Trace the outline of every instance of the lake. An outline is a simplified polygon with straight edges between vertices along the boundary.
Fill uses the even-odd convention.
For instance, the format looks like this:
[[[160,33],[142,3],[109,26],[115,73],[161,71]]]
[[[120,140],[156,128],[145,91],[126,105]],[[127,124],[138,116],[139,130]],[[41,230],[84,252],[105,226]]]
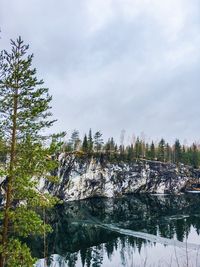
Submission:
[[[75,266],[80,267],[116,267],[121,266],[134,267],[147,266],[145,267],[170,266],[185,267],[183,266],[195,267],[200,266],[200,194],[188,194],[175,196],[165,195],[147,195],[131,195],[115,199],[96,198],[73,202],[66,203],[56,208],[48,214],[48,221],[51,223],[54,230],[49,236],[47,241],[48,261],[48,266],[55,267],[71,267]],[[41,258],[43,249],[42,241],[35,240],[31,245],[34,255]],[[37,267],[41,267],[45,266],[42,259],[37,262]]]

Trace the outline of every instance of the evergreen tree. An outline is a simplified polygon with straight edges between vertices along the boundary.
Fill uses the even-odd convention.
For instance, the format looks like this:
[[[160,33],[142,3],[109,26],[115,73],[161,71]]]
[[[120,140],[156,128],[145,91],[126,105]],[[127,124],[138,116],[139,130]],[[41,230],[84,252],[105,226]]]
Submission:
[[[198,150],[196,144],[193,143],[192,147],[192,151],[191,164],[194,168],[198,168],[199,166],[199,155]]]
[[[127,158],[128,161],[133,161],[134,157],[134,151],[133,144],[130,144],[132,145],[128,147],[128,151]]]
[[[72,147],[74,151],[78,150],[80,143],[81,142],[79,136],[79,131],[77,130],[73,130],[73,133],[72,131],[70,142]]]
[[[138,158],[142,156],[142,143],[139,139],[138,137],[137,137],[135,145],[135,154],[136,158]]]
[[[102,134],[101,135],[100,131],[97,131],[94,136],[94,141],[95,149],[98,153],[100,151],[103,143]]]
[[[167,143],[166,146],[165,160],[165,161],[170,162],[171,162],[171,155],[172,153],[169,143]]]
[[[190,147],[189,149],[183,145],[182,148],[182,162],[187,165],[191,164],[190,163],[190,162],[192,151]]]
[[[110,140],[110,150],[112,153],[115,149],[115,142],[113,137],[111,137]]]
[[[119,148],[119,158],[120,160],[124,160],[125,158],[125,150],[124,145],[120,145]]]
[[[165,140],[162,138],[159,143],[158,145],[158,149],[157,156],[158,160],[164,162],[165,156]]]
[[[111,139],[110,137],[105,145],[105,150],[106,154],[111,155],[109,154],[114,153],[115,149],[115,143],[113,137],[111,137]]]
[[[88,141],[86,133],[83,140],[82,149],[84,152],[88,152]]]
[[[72,145],[71,140],[70,141],[65,143],[64,146],[65,153],[66,152],[72,152],[73,150],[73,149]]]
[[[149,145],[147,142],[145,145],[145,156],[148,160],[150,157],[150,152]]]
[[[52,115],[49,111],[52,97],[48,94],[48,89],[43,87],[43,81],[36,78],[36,69],[32,68],[32,63],[33,55],[27,55],[28,48],[20,37],[15,41],[11,40],[11,52],[2,51],[0,58],[0,136],[5,137],[8,154],[7,164],[1,165],[1,176],[6,177],[5,202],[5,206],[1,215],[2,220],[1,225],[0,267],[6,266],[11,267],[21,266],[32,267],[35,260],[31,256],[30,251],[26,244],[21,242],[21,237],[25,238],[30,235],[42,234],[48,230],[36,210],[45,208],[52,205],[55,201],[50,195],[40,193],[37,188],[38,183],[41,177],[45,178],[54,179],[49,174],[56,166],[54,161],[48,158],[53,154],[56,146],[44,147],[45,136],[41,136],[41,131],[52,125],[54,121],[48,118]]]
[[[153,142],[153,140],[150,147],[150,158],[151,160],[155,160],[156,156],[155,150],[155,146]]]
[[[92,135],[92,131],[90,128],[88,136],[88,151],[91,153],[93,150],[93,140]]]
[[[110,154],[110,137],[104,146],[104,148],[106,155],[108,155],[109,157]]]
[[[180,142],[177,138],[175,141],[174,148],[174,159],[175,163],[177,163],[181,162],[182,158],[182,152]]]

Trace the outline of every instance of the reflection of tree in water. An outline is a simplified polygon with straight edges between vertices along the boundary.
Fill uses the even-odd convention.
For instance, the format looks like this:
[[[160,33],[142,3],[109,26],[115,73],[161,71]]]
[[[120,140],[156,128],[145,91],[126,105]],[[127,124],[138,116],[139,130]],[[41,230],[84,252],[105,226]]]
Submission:
[[[176,236],[179,241],[183,241],[188,235],[192,225],[196,230],[198,234],[200,230],[200,200],[199,196],[195,195],[167,196],[163,197],[143,195],[137,196],[128,196],[121,199],[93,199],[68,203],[56,208],[49,213],[49,218],[54,230],[48,239],[49,248],[49,255],[54,254],[62,255],[67,263],[69,267],[76,266],[79,252],[83,266],[90,267],[101,267],[103,260],[103,255],[107,254],[108,258],[111,259],[115,251],[120,248],[120,252],[122,263],[126,267],[126,260],[123,252],[128,248],[140,251],[142,246],[150,242],[144,239],[121,235],[120,234],[101,227],[99,224],[114,225],[121,228],[155,235],[159,235],[163,237],[172,239]],[[37,250],[42,252],[42,248],[37,247]],[[35,255],[38,256],[36,250]]]

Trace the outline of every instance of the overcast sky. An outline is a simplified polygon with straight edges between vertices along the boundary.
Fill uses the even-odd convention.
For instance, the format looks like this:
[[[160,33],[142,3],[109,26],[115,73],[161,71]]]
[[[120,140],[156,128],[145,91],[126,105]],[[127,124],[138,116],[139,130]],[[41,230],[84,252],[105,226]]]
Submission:
[[[38,77],[43,78],[53,97],[53,112],[58,121],[53,130],[57,131],[64,130],[70,134],[71,130],[78,129],[82,135],[91,127],[93,131],[101,130],[106,138],[113,135],[118,142],[122,128],[126,130],[126,139],[131,138],[132,134],[139,135],[143,131],[148,138],[157,139],[163,137],[171,142],[176,138],[185,139],[189,141],[200,139],[200,0],[69,0],[0,0],[0,24],[1,32],[0,49],[9,49],[9,39],[21,35],[25,42],[30,44],[30,51],[35,54],[34,63],[38,71]]]

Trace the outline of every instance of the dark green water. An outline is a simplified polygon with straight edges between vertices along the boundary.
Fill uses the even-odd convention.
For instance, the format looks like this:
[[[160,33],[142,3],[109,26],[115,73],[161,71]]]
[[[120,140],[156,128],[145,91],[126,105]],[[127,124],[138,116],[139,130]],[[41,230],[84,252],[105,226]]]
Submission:
[[[52,224],[54,231],[48,238],[48,252],[51,256],[49,260],[49,266],[54,267],[60,266],[64,267],[69,266],[73,266],[98,267],[102,266],[107,267],[128,266],[132,267],[141,266],[177,266],[181,267],[188,266],[200,266],[200,194],[189,194],[177,196],[133,195],[118,199],[91,199],[80,201],[67,203],[55,209],[49,214],[48,219]],[[43,249],[41,242],[32,244],[35,255],[41,258]],[[43,262],[41,259],[36,266],[44,266]]]

